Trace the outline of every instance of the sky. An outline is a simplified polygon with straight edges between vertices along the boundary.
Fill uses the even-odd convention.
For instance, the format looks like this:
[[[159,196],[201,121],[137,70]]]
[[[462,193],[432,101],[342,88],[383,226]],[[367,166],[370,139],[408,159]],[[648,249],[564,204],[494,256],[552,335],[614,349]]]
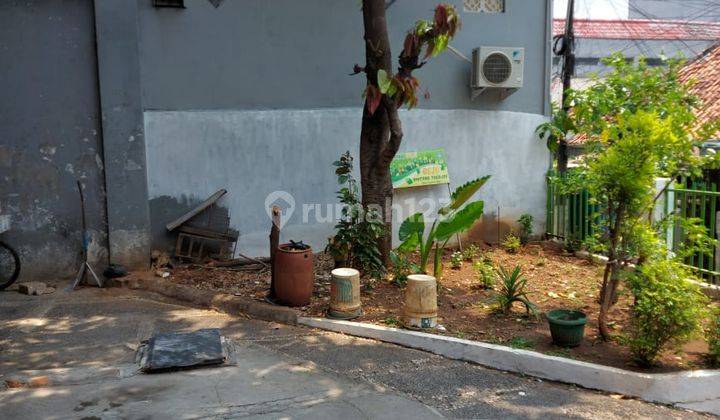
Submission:
[[[628,6],[629,0],[575,0],[575,18],[580,19],[628,19]],[[554,18],[565,18],[567,11],[567,4],[568,0],[554,0]]]

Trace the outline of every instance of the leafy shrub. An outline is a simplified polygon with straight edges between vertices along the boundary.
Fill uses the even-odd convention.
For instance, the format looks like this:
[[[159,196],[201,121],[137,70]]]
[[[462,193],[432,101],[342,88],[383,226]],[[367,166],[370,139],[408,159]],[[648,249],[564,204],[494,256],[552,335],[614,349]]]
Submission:
[[[483,289],[490,289],[494,286],[495,282],[495,268],[490,260],[484,259],[485,260],[478,261],[474,263],[474,268],[476,272],[478,281],[479,287]]]
[[[495,299],[499,311],[505,314],[509,314],[512,309],[513,303],[518,302],[525,306],[527,313],[537,313],[535,304],[531,303],[525,291],[527,279],[522,276],[520,266],[516,266],[511,272],[502,267],[495,271],[499,281],[499,286],[498,293]]]
[[[526,244],[529,240],[533,233],[533,229],[532,227],[534,219],[532,215],[526,213],[526,214],[521,215],[517,222],[519,223],[521,228],[520,233],[520,239],[522,244]]]
[[[512,254],[516,254],[520,250],[522,245],[520,239],[516,236],[512,234],[508,234],[505,238],[501,244],[502,248],[507,252]]]
[[[636,301],[633,307],[628,342],[633,357],[638,364],[645,366],[652,365],[661,351],[668,346],[682,344],[694,336],[700,329],[700,323],[705,313],[706,299],[698,286],[686,281],[692,274],[675,260],[656,259],[643,264],[629,279],[629,285]]]
[[[410,261],[406,253],[399,251],[392,251],[390,254],[390,258],[392,265],[392,270],[393,282],[399,286],[404,286],[407,282],[408,276],[419,272],[419,267]]]
[[[336,194],[343,206],[340,220],[336,226],[336,234],[330,240],[326,249],[338,262],[352,266],[373,277],[379,277],[386,271],[381,258],[381,254],[377,245],[380,237],[384,234],[385,226],[376,211],[368,211],[361,205],[357,183],[352,174],[353,168],[353,157],[347,151],[333,164],[336,168],[335,172],[338,178],[338,182],[342,187]]]
[[[711,363],[715,366],[720,366],[720,308],[715,308],[712,313],[712,318],[706,336],[709,348],[709,353],[708,355]]]
[[[463,255],[461,252],[457,251],[452,253],[451,258],[451,268],[454,269],[460,269],[462,266],[463,259]]]
[[[463,250],[462,255],[464,260],[469,262],[473,261],[476,257],[480,255],[480,248],[475,244],[470,244]]]
[[[434,276],[439,280],[442,274],[442,266],[441,259],[444,248],[452,236],[470,229],[483,214],[484,202],[480,200],[467,203],[470,198],[490,179],[489,175],[469,182],[457,188],[451,195],[451,202],[446,206],[438,210],[438,217],[426,232],[425,222],[423,213],[413,214],[402,223],[399,229],[399,238],[402,243],[398,248],[404,251],[420,250],[420,267],[422,272],[427,272],[427,267],[432,250],[434,249]]]

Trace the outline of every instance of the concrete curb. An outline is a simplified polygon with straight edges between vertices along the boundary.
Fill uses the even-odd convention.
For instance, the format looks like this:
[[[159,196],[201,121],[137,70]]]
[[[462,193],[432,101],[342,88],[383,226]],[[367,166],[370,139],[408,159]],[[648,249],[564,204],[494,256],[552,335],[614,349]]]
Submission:
[[[134,275],[122,278],[113,279],[108,286],[148,291],[181,301],[202,307],[213,309],[233,315],[242,314],[248,315],[261,320],[296,325],[300,312],[287,307],[277,306],[237,296],[196,289],[190,286],[179,285],[168,280],[149,275]]]
[[[667,374],[644,374],[565,358],[550,356],[535,352],[462,339],[355,322],[318,318],[298,317],[298,324],[355,336],[373,339],[431,352],[448,358],[472,362],[492,368],[581,386],[587,388],[636,397],[647,401],[675,405],[720,414],[720,370],[701,370]]]

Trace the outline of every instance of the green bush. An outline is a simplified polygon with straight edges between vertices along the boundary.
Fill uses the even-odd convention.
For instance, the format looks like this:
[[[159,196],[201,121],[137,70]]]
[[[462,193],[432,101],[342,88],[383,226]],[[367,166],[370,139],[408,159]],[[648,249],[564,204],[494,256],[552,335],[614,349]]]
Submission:
[[[708,355],[711,363],[716,367],[720,366],[720,308],[715,308],[712,313],[712,318],[706,336],[709,348],[709,353]]]
[[[392,265],[392,270],[393,282],[399,286],[404,286],[407,282],[408,276],[420,272],[418,265],[411,262],[408,257],[407,253],[396,251],[391,251],[390,258]]]
[[[635,299],[632,312],[628,342],[632,355],[636,362],[643,366],[650,366],[665,348],[682,344],[694,336],[701,329],[701,321],[706,313],[705,306],[707,300],[698,287],[686,280],[692,274],[675,260],[658,259],[649,261],[641,266],[629,279],[628,283]]]
[[[521,249],[522,245],[521,240],[516,236],[512,234],[508,234],[505,238],[501,244],[502,248],[507,252],[512,254],[516,254]]]
[[[399,229],[399,238],[402,243],[397,249],[408,251],[419,250],[420,258],[419,266],[422,272],[426,274],[431,252],[434,248],[434,267],[433,274],[439,282],[442,276],[442,260],[443,250],[452,236],[466,231],[472,227],[483,214],[484,202],[480,200],[467,203],[470,198],[490,179],[489,175],[469,182],[457,188],[451,195],[451,202],[446,206],[438,210],[438,217],[430,226],[429,230],[426,230],[424,214],[420,213],[413,214],[402,223]]]
[[[451,268],[456,270],[461,268],[462,266],[463,259],[463,255],[460,251],[456,251],[452,253],[451,258]]]
[[[333,163],[339,184],[341,188],[337,193],[337,197],[343,205],[340,219],[335,227],[336,233],[329,241],[325,251],[332,255],[337,264],[349,265],[358,269],[364,274],[372,277],[379,278],[385,273],[385,269],[378,246],[378,241],[383,235],[385,231],[385,226],[380,216],[377,212],[362,206],[359,188],[353,174],[353,158],[349,151],[340,156],[339,160]]]
[[[490,289],[494,286],[495,282],[495,268],[490,260],[484,259],[485,260],[478,261],[474,263],[474,268],[476,272],[477,276],[478,282],[479,287],[483,289]]]
[[[462,251],[462,255],[464,260],[469,262],[473,261],[476,257],[480,255],[480,248],[475,244],[470,244]]]
[[[533,233],[532,225],[534,220],[533,216],[529,214],[522,214],[517,222],[518,222],[521,228],[520,233],[520,239],[523,244],[526,244],[529,240]]]

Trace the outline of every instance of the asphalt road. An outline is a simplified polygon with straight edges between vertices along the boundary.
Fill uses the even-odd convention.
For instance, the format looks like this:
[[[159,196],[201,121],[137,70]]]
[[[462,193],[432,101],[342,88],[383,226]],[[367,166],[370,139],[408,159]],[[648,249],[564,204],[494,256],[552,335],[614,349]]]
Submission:
[[[419,351],[365,339],[235,317],[216,312],[182,306],[156,296],[125,290],[88,288],[69,293],[62,292],[62,284],[54,294],[37,297],[25,296],[12,291],[0,292],[0,381],[45,377],[48,386],[33,388],[9,388],[0,391],[1,418],[83,418],[88,419],[135,418],[341,418],[345,420],[359,418],[576,418],[599,419],[626,418],[708,418],[699,414],[497,371]],[[202,328],[218,328],[233,341],[233,366],[149,375],[138,373],[135,355],[138,344],[157,332],[191,331]]]

